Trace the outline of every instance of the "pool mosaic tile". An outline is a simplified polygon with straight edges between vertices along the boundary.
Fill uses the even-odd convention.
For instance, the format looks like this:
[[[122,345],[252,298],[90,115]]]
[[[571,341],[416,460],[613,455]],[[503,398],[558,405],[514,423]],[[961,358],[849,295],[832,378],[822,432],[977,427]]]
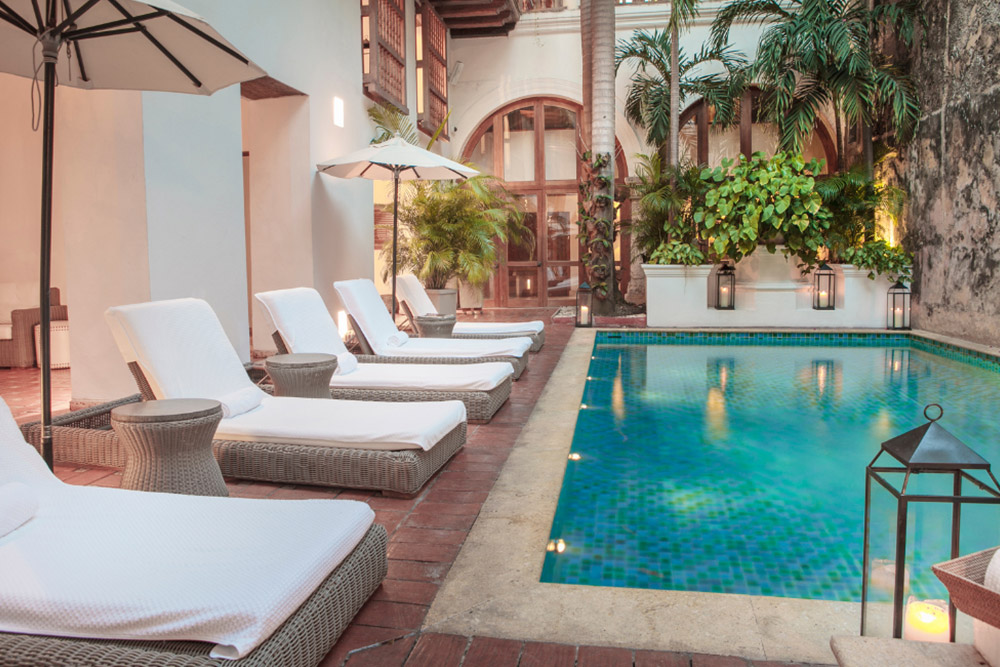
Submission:
[[[541,580],[547,582],[765,595],[851,601],[860,599],[864,470],[883,441],[923,422],[923,406],[934,401],[945,406],[943,425],[989,460],[1000,461],[1000,426],[983,406],[1000,406],[1000,369],[991,359],[904,334],[599,332],[551,535],[565,544],[565,550],[546,553]],[[947,558],[948,514],[929,507],[913,517],[911,592],[937,598],[942,592],[928,565]],[[1000,514],[977,507],[965,515],[963,539],[963,553],[1000,543]],[[873,516],[889,528],[873,541],[873,559],[892,544],[892,507],[879,499]]]

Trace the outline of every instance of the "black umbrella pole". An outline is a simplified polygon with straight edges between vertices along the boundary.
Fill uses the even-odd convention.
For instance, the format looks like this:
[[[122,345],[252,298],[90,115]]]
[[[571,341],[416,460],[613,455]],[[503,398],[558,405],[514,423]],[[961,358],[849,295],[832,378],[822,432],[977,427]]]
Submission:
[[[41,455],[51,470],[54,463],[51,427],[51,385],[50,330],[51,313],[50,302],[52,204],[52,191],[54,116],[56,65],[55,59],[46,56],[44,66],[43,145],[40,262],[40,327],[41,407]]]
[[[394,324],[397,310],[396,301],[397,252],[398,220],[398,200],[399,178],[399,171],[394,169],[394,208],[393,229],[392,274],[392,289],[390,311],[392,315]]]

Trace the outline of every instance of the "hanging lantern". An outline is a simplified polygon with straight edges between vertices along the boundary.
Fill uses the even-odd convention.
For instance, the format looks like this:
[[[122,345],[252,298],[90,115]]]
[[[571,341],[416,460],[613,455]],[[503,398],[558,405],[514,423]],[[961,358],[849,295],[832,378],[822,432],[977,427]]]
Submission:
[[[735,269],[733,265],[729,264],[723,264],[718,270],[716,274],[716,309],[721,310],[735,310]]]
[[[813,306],[814,310],[834,310],[836,302],[836,276],[834,271],[824,262],[814,273],[814,283]]]
[[[861,634],[942,642],[955,642],[955,607],[942,599],[918,599],[906,590],[926,590],[926,583],[913,587],[910,580],[929,570],[929,566],[915,561],[918,553],[934,562],[943,558],[931,552],[936,547],[953,559],[958,556],[962,518],[961,505],[1000,505],[1000,487],[986,460],[936,423],[944,413],[938,404],[930,404],[923,411],[929,422],[883,443],[880,451],[866,468],[861,619]],[[911,503],[923,509],[938,503],[945,512],[935,515],[951,514],[950,535],[935,533],[934,544],[923,543],[906,546],[910,535],[918,542],[923,532],[919,525],[908,530],[908,522],[918,523],[932,514],[927,508],[910,516]],[[969,472],[980,471],[990,482],[980,481]],[[927,414],[935,408],[939,411],[935,418]],[[893,460],[878,461],[885,454]]]
[[[575,327],[593,327],[593,322],[592,310],[593,304],[593,292],[588,283],[584,282],[579,287],[577,291],[576,300]]]
[[[911,293],[907,286],[901,281],[897,281],[888,291],[887,298],[887,329],[901,329],[906,330],[910,329],[910,301]]]

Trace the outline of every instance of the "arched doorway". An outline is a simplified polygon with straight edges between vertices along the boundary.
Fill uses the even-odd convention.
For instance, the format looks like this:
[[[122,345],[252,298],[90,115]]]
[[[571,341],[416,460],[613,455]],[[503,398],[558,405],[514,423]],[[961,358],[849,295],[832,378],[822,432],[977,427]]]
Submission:
[[[740,107],[740,118],[737,124],[724,130],[710,127],[714,110],[701,99],[688,106],[680,116],[681,144],[680,150],[682,157],[696,164],[719,165],[722,158],[735,158],[741,154],[749,155],[760,150],[773,156],[778,144],[778,128],[762,118],[759,103],[760,91],[754,88],[744,94]],[[813,158],[826,159],[826,164],[823,173],[829,173],[837,165],[837,153],[834,139],[824,121],[820,119],[812,136],[803,153],[807,161]]]
[[[508,244],[501,255],[504,259],[485,290],[485,305],[501,307],[535,307],[573,304],[583,271],[577,228],[581,145],[579,129],[580,105],[568,100],[552,97],[520,99],[496,110],[475,129],[461,155],[482,171],[504,179],[509,189],[518,195],[525,211],[525,226],[530,230],[534,243]],[[617,243],[616,252],[623,267],[628,268],[628,244],[625,238]],[[616,182],[623,183],[627,167],[619,149],[616,164]],[[627,210],[620,213],[627,217]]]

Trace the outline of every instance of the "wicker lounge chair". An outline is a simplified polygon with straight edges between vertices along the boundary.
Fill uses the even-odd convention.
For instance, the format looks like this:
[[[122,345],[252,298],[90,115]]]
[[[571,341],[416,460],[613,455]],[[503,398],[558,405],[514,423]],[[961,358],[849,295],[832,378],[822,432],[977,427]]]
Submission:
[[[371,281],[364,279],[340,281],[334,284],[348,313],[353,328],[364,353],[389,358],[395,363],[440,364],[462,364],[492,361],[506,361],[514,367],[514,379],[518,379],[528,364],[529,350],[532,344],[531,338],[520,337],[497,340],[468,340],[411,338],[398,330]]]
[[[274,330],[273,337],[280,353],[330,353],[338,358],[337,369],[330,382],[331,398],[347,400],[390,401],[424,401],[461,400],[466,406],[469,421],[488,422],[510,395],[513,371],[509,363],[496,362],[446,366],[391,363],[391,358],[368,356],[357,357],[348,351],[319,293],[312,288],[296,288],[255,294]]]
[[[537,320],[518,322],[472,322],[462,321],[456,322],[451,337],[457,339],[497,339],[526,336],[532,339],[531,352],[538,352],[545,342],[544,322]],[[414,318],[420,316],[437,315],[438,311],[417,277],[412,274],[397,276],[397,289],[401,307],[415,330]]]
[[[192,497],[66,485],[55,478],[21,436],[5,404],[0,400],[0,487],[17,487],[42,510],[21,505],[21,522],[0,543],[0,567],[7,576],[0,584],[0,665],[132,667],[138,665],[189,667],[307,667],[320,663],[356,614],[387,574],[387,540],[385,528],[373,523],[374,513],[361,502],[333,500],[286,501]],[[241,616],[247,607],[236,603],[245,590],[268,584],[257,578],[256,570],[278,571],[287,562],[287,570],[277,573],[268,598],[282,601],[278,607],[267,606],[262,628],[259,607],[256,622]],[[222,581],[212,590],[180,587],[199,575],[193,565],[206,577],[222,572]],[[105,588],[108,596],[91,597],[61,588],[66,581],[82,581],[82,589]],[[234,634],[244,634],[240,644],[231,646],[238,659],[213,658],[210,653],[223,649]],[[202,539],[209,533],[219,558],[213,564]],[[220,628],[219,620],[237,618],[241,626]],[[100,639],[96,636],[155,637],[159,639]],[[183,602],[198,601],[198,609],[186,614]],[[277,549],[261,554],[269,540],[277,544]],[[164,598],[177,607],[169,610],[158,604]],[[165,550],[159,561],[156,549]]]
[[[145,398],[211,398],[221,401],[225,415],[214,438],[214,452],[224,475],[283,483],[297,483],[372,489],[395,494],[414,494],[464,444],[466,436],[466,407],[458,401],[415,403],[388,403],[276,397],[266,395],[248,377],[210,305],[199,299],[181,299],[110,308],[105,314],[120,349]]]
[[[24,308],[10,308],[14,305],[13,296],[4,296],[7,291],[17,292],[22,299],[28,300],[21,292],[30,290],[31,285],[0,284],[0,368],[20,368],[33,366],[36,362],[34,327],[41,322],[41,310],[39,306]],[[53,323],[68,320],[68,307],[60,304],[60,289],[52,287],[50,291],[50,316]],[[36,283],[31,297],[34,303],[38,303],[38,288]],[[10,304],[6,303],[8,298],[12,300]]]

